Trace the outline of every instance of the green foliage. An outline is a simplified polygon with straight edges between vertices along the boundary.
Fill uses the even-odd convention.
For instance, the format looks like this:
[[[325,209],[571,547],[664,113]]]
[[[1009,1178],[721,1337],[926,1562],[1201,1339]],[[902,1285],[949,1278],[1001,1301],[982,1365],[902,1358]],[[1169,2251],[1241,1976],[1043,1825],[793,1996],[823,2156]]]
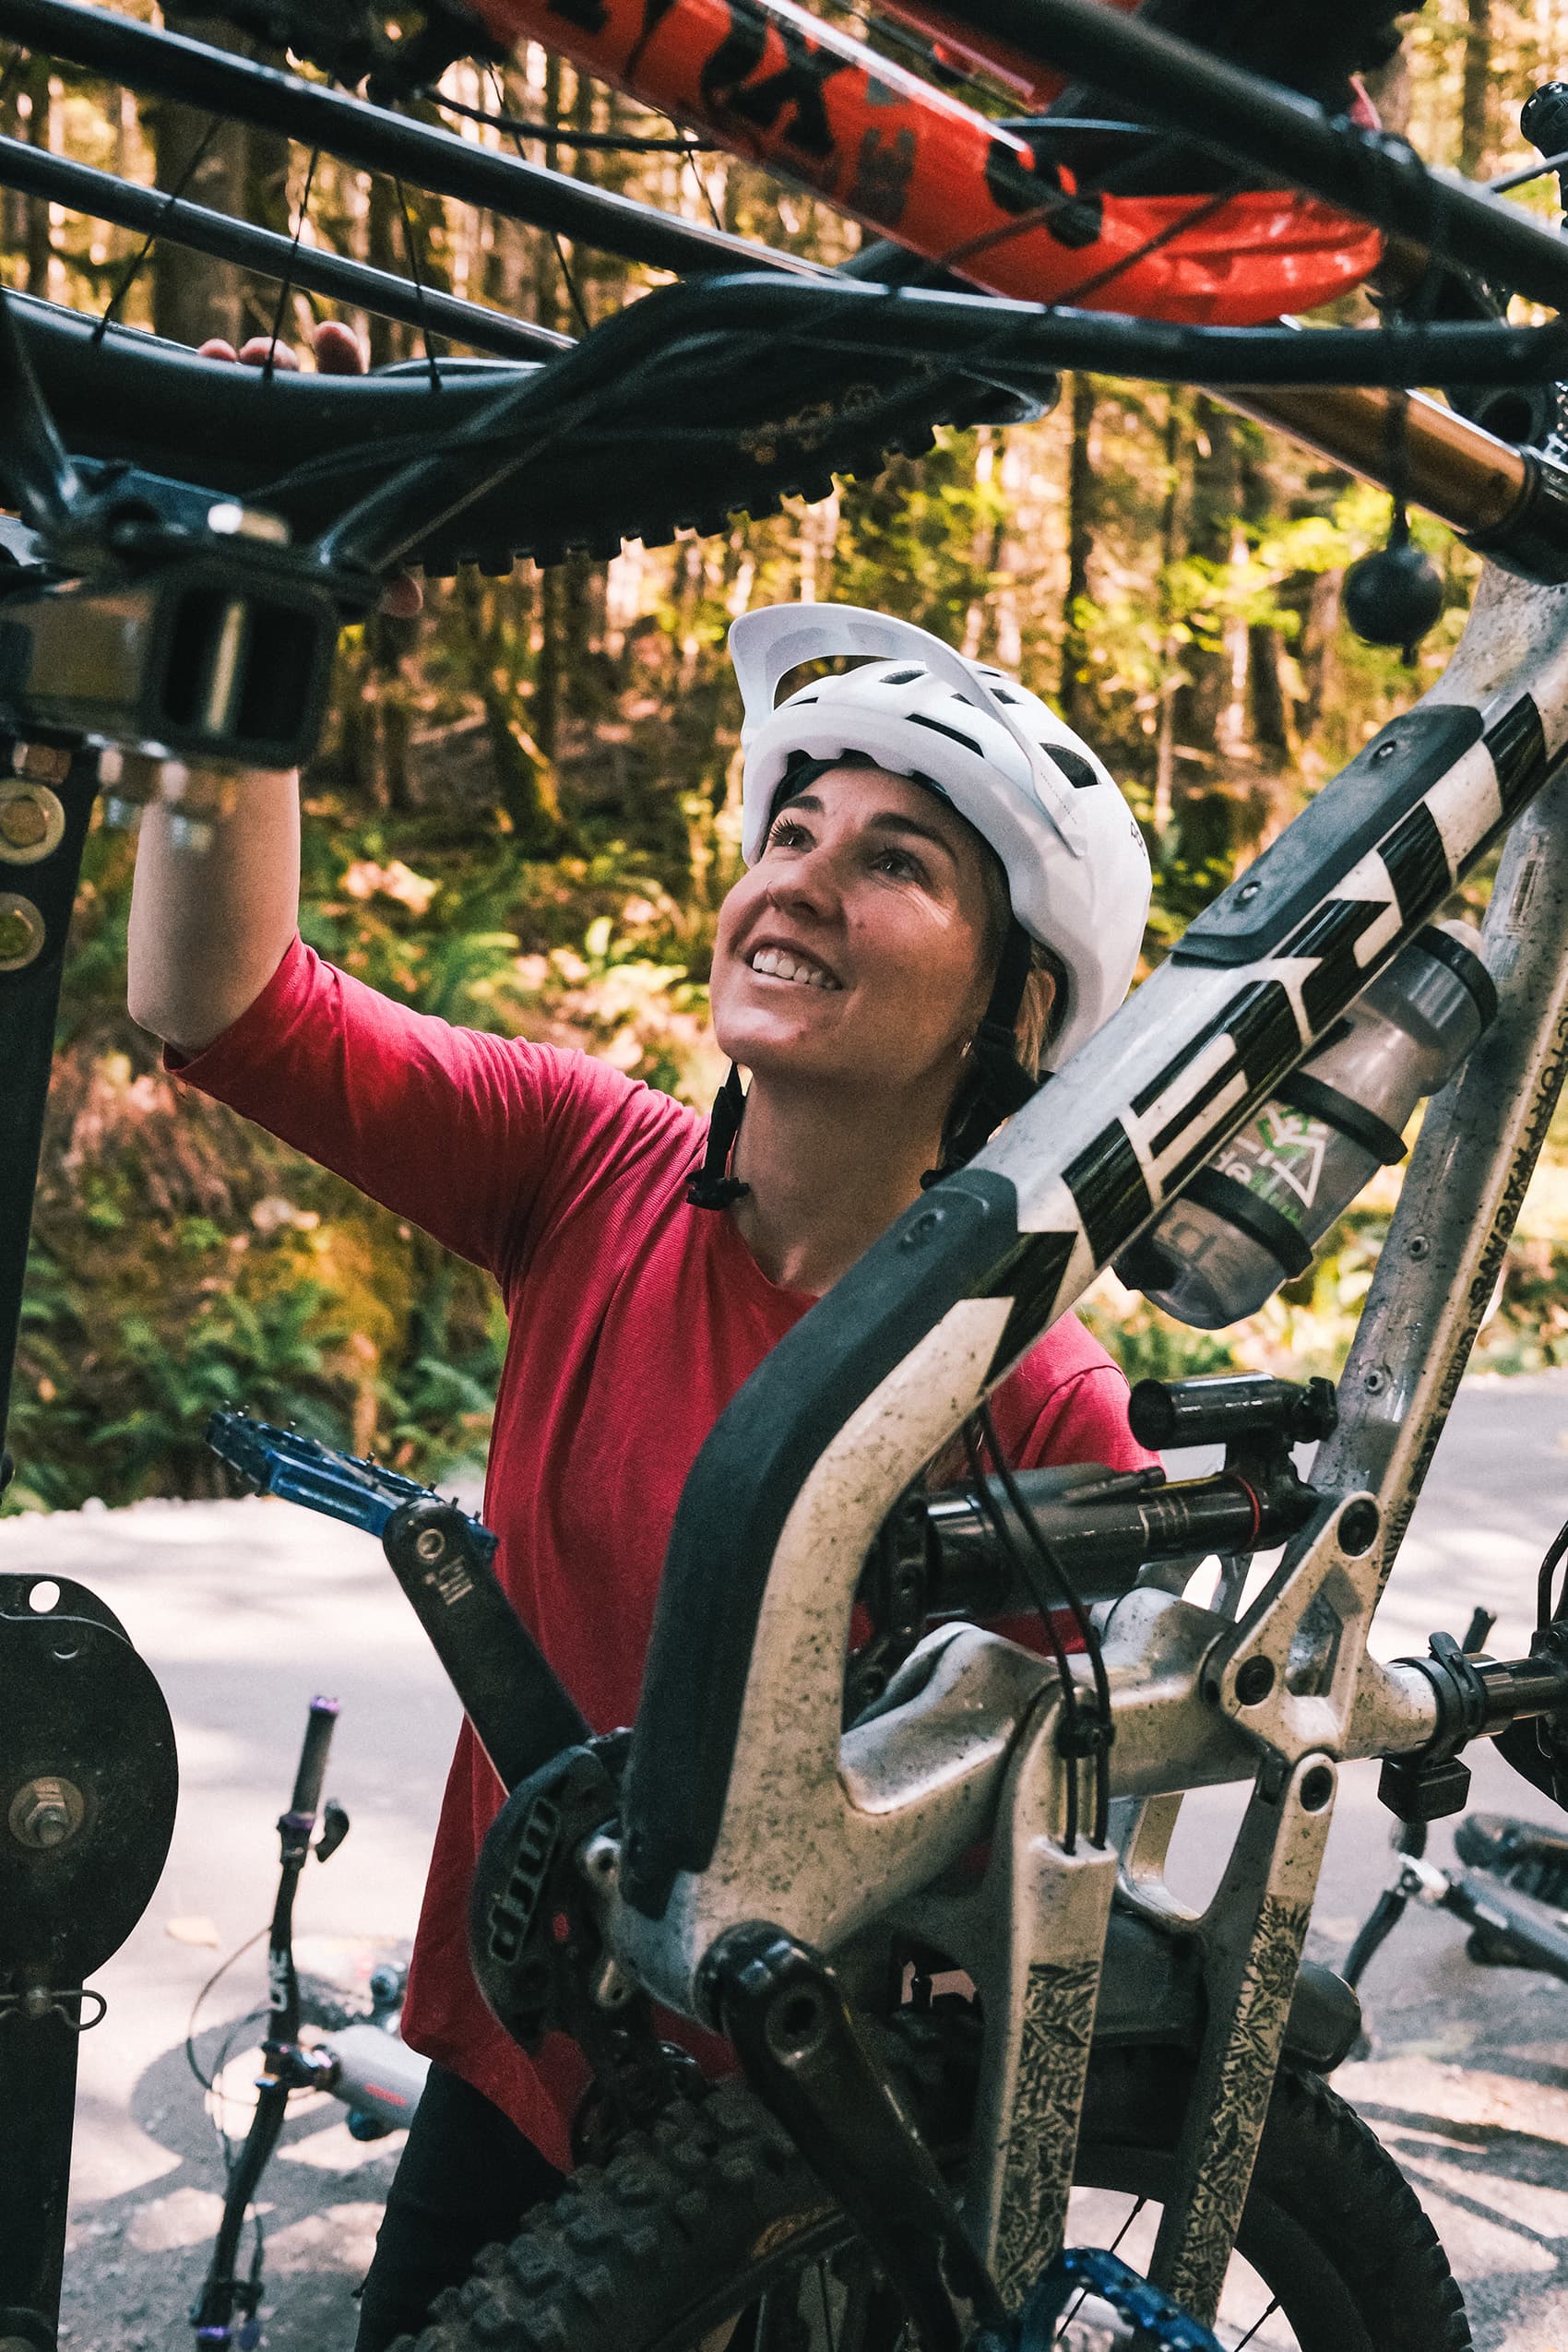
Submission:
[[[302,930],[341,967],[419,1010],[510,1035],[580,1044],[654,1085],[702,1102],[718,1079],[705,992],[717,908],[738,866],[739,713],[723,647],[731,620],[755,603],[814,597],[891,609],[1020,673],[1093,738],[1123,779],[1155,859],[1149,964],[1379,726],[1437,676],[1460,628],[1478,564],[1420,516],[1413,527],[1445,575],[1445,612],[1415,661],[1351,640],[1339,617],[1345,568],[1387,535],[1389,500],[1194,390],[1074,379],[1054,413],[1010,429],[943,430],[929,452],[707,540],[427,585],[422,621],[374,617],[343,635],[327,735],[307,780]],[[213,1403],[233,1399],[433,1476],[483,1453],[505,1331],[485,1277],[165,1075],[122,1008],[131,846],[101,827],[91,838],[65,986],[12,1425],[21,1472],[9,1509],[213,1489],[200,1429]],[[174,107],[155,110],[34,62],[0,98],[0,130],[143,182],[172,185],[199,150],[237,208],[286,228],[304,197],[306,157]],[[1234,1332],[1189,1333],[1107,1281],[1087,1316],[1135,1376],[1254,1364],[1294,1373],[1338,1369],[1387,1224],[1383,1195],[1331,1234],[1312,1273]],[[1500,96],[1562,70],[1559,30],[1511,5],[1429,0],[1386,100],[1426,151],[1478,167],[1510,141]],[[612,257],[572,254],[515,223],[414,197],[429,278],[559,329],[620,309],[647,280]],[[612,156],[581,160],[603,184],[836,260],[855,234],[824,208],[737,163]],[[19,197],[6,211],[0,275],[37,294],[89,303],[122,274],[136,241]],[[1527,1369],[1568,1352],[1563,1211],[1515,1241],[1480,1360]],[[195,255],[165,250],[125,296],[128,320],[194,339],[270,324],[273,290]],[[397,267],[402,226],[389,188],[322,157],[310,161],[310,235]],[[508,102],[586,127],[627,126],[625,103],[539,56],[505,70]],[[407,330],[373,322],[373,360],[410,357]],[[289,330],[303,337],[315,310],[295,292]]]

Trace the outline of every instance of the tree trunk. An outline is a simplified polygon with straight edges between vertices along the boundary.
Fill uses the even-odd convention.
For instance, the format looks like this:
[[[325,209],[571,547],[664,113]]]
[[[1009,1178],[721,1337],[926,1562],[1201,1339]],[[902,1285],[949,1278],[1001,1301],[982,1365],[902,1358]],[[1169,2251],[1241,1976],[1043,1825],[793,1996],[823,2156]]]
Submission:
[[[145,103],[142,116],[153,144],[157,187],[184,194],[214,209],[242,216],[245,210],[249,135],[244,126],[161,99]],[[155,332],[193,346],[214,335],[237,342],[243,335],[243,275],[232,265],[159,241],[149,257]],[[220,22],[181,20],[181,32],[214,46],[242,52],[246,45]]]
[[[1156,768],[1152,819],[1156,839],[1162,842],[1171,825],[1174,806],[1175,725],[1178,694],[1184,678],[1172,610],[1171,585],[1174,567],[1184,552],[1183,522],[1188,484],[1186,453],[1191,442],[1191,403],[1186,395],[1173,388],[1168,393],[1164,444],[1166,488],[1161,513],[1159,596],[1162,621],[1160,673],[1158,689],[1158,706],[1156,736]]]
[[[1088,671],[1089,647],[1084,632],[1082,609],[1090,595],[1089,563],[1094,539],[1097,492],[1093,444],[1096,396],[1093,379],[1081,370],[1072,375],[1069,408],[1070,434],[1067,471],[1066,556],[1067,569],[1059,701],[1069,725],[1086,725],[1093,699]]]
[[[20,95],[27,101],[26,135],[29,144],[53,153],[58,148],[56,88],[48,58],[30,58],[23,78]],[[55,291],[52,284],[54,258],[51,208],[46,200],[35,197],[26,201],[24,260],[25,291],[47,300]]]
[[[1463,47],[1459,170],[1468,179],[1480,176],[1490,158],[1491,144],[1492,81],[1491,0],[1468,0]]]

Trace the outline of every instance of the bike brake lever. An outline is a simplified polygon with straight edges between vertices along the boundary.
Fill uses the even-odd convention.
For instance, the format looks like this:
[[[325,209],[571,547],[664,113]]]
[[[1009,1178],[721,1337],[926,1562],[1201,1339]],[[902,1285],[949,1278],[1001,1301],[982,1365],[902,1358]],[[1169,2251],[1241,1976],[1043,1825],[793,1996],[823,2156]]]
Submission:
[[[318,1862],[325,1862],[336,1852],[349,1834],[350,1820],[346,1809],[335,1799],[328,1799],[324,1809],[322,1832],[315,1844],[314,1850]]]

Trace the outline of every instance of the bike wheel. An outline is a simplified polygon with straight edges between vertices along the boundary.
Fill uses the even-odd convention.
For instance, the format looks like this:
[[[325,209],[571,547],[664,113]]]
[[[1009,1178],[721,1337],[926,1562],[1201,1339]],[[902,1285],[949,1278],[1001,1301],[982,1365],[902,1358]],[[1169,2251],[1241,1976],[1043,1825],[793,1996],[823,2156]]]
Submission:
[[[416,2352],[894,2352],[900,2315],[856,2234],[784,2134],[741,2085],[729,2084],[698,2107],[676,2108],[649,2134],[629,2137],[605,2169],[579,2172],[556,2204],[534,2216],[511,2245],[486,2250],[469,2283],[439,2298]],[[1434,2232],[1408,2184],[1367,2127],[1316,2077],[1284,2073],[1276,2090],[1218,2322],[1221,2344],[1255,2352],[1467,2352],[1471,2340],[1460,2296]],[[1148,2257],[1190,2074],[1187,2062],[1165,2052],[1123,2050],[1101,2054],[1093,2066],[1068,2234],[1076,2244],[1111,2245],[1134,2263]],[[1102,2314],[1070,2307],[1059,2342],[1066,2352],[1099,2352],[1111,2343]]]
[[[825,496],[835,475],[875,473],[892,452],[918,453],[939,424],[1004,423],[1038,411],[1056,363],[1241,382],[1216,353],[1207,371],[1192,353],[999,356],[992,305],[974,297],[966,334],[932,318],[929,340],[884,339],[886,305],[836,302],[834,276],[756,247],[756,259],[785,274],[755,281],[720,318],[680,308],[691,286],[660,290],[539,365],[473,361],[408,366],[367,380],[244,376],[148,336],[30,303],[28,338],[64,438],[74,456],[114,461],[269,506],[306,538],[411,458],[451,449],[434,522],[369,560],[413,562],[443,573],[467,559],[501,570],[521,553],[547,563],[574,548],[606,556],[630,537],[658,545],[685,529],[712,534],[736,515],[769,515],[787,495]],[[58,7],[53,0],[7,0],[0,29],[40,55],[56,55],[81,73],[242,120],[456,197],[507,210],[507,198],[474,172],[523,173],[512,215],[678,268],[688,265],[657,240],[675,238],[699,274],[732,267],[751,250],[742,240],[485,151],[420,123],[284,75],[261,75],[246,63],[101,8]],[[1064,219],[1046,241],[1072,262],[1061,299],[1087,296],[1139,314],[1141,298],[1128,272],[1169,244],[1171,223],[1158,209],[1102,258]],[[1331,40],[1314,17],[1313,52],[1340,71],[1388,48],[1386,0],[1334,0]],[[91,212],[81,168],[15,140],[0,142],[0,182]],[[1279,44],[1248,50],[1253,9],[1181,18],[1204,42],[1272,72]],[[447,513],[440,501],[494,474],[498,444],[475,421],[509,386],[523,403],[503,430],[517,462],[479,502]],[[1006,192],[1011,221],[978,242],[1008,252],[1017,232],[1063,202],[1030,171]],[[336,20],[302,7],[267,14],[303,54],[337,39]],[[991,116],[972,114],[974,205],[995,197]],[[1239,213],[1232,232],[1210,232],[1228,283],[1247,232]],[[357,267],[343,258],[289,251],[279,271]],[[755,149],[742,106],[718,134],[741,155]],[[219,0],[210,14],[255,30],[252,0]],[[758,287],[781,295],[778,317],[754,325]],[[78,175],[71,190],[36,177],[61,169]],[[266,273],[267,262],[236,249],[230,258]],[[950,112],[909,100],[922,123]],[[237,225],[204,214],[208,239]],[[334,75],[343,62],[334,48],[317,60]],[[88,172],[113,205],[111,177]],[[646,311],[643,340],[625,329]],[[782,297],[820,297],[821,311]]]

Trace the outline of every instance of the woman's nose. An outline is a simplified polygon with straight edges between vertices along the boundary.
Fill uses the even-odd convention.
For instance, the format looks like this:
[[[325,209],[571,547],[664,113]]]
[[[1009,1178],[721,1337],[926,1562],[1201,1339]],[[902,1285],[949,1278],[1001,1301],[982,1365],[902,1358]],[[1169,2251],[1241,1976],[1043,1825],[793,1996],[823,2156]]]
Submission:
[[[840,895],[840,879],[833,854],[821,845],[816,845],[793,858],[770,878],[768,896],[776,905],[808,909],[826,918],[837,907]]]

